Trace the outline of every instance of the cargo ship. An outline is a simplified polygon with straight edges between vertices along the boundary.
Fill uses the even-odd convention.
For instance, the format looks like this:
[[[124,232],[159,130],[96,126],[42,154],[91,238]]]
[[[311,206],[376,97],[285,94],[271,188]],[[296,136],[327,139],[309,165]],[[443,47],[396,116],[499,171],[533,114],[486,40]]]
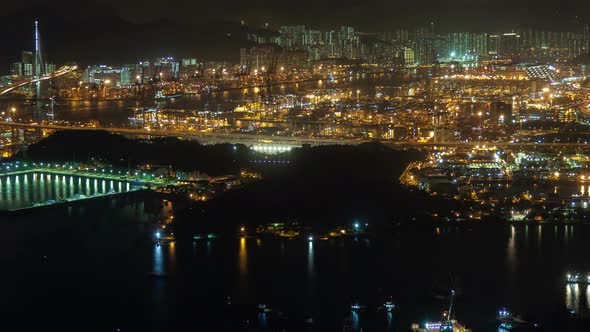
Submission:
[[[179,98],[183,96],[183,94],[179,93],[169,94],[165,94],[160,90],[158,91],[157,91],[154,98],[157,100],[166,100]]]
[[[412,324],[412,331],[415,332],[471,332],[471,330],[460,324],[457,320],[452,318],[453,314],[453,309],[455,293],[455,290],[451,290],[450,297],[450,303],[448,311],[444,311],[441,321],[432,322],[428,322],[422,327],[417,323]]]

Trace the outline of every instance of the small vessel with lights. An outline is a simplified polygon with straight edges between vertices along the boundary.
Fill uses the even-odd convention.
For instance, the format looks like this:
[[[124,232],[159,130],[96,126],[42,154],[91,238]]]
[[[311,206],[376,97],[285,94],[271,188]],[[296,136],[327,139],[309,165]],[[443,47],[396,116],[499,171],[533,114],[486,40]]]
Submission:
[[[359,312],[364,311],[367,309],[366,305],[362,304],[358,301],[357,302],[356,300],[351,303],[351,311],[354,312],[358,313]]]
[[[387,312],[392,312],[396,307],[396,306],[393,302],[391,297],[387,299],[384,304],[384,307]]]
[[[260,313],[268,313],[272,312],[272,309],[267,304],[263,303],[257,305],[257,308]]]
[[[566,283],[571,284],[590,284],[590,273],[584,274],[576,272],[571,272],[566,275]]]
[[[166,93],[165,95],[162,90],[158,90],[156,93],[154,98],[157,100],[164,100],[180,98],[184,95],[180,93],[170,93],[172,94]]]
[[[537,324],[532,323],[522,319],[518,316],[514,316],[510,311],[505,308],[501,308],[498,312],[496,319],[499,329],[508,331],[516,329],[524,328],[537,327]]]

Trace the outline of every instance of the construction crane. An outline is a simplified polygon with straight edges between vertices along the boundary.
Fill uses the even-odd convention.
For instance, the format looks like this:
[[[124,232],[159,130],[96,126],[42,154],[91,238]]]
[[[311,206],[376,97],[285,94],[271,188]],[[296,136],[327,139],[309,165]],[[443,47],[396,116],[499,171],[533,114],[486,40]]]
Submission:
[[[223,77],[223,72],[225,68],[225,63],[224,61],[218,71],[215,72],[215,78],[216,80],[224,78]]]
[[[450,301],[449,309],[446,316],[446,320],[442,320],[440,328],[440,332],[452,332],[454,331],[452,319],[452,312],[454,303],[455,291],[456,290],[451,290]]]
[[[199,64],[198,71],[198,75],[202,78],[204,79],[205,76],[206,64],[205,62],[201,62],[203,63]]]
[[[271,115],[272,119],[274,119],[274,109],[272,97],[272,86],[274,81],[274,77],[276,73],[277,61],[277,55],[273,53],[271,57],[270,62],[265,74],[266,92],[267,102],[269,109],[270,107]]]
[[[243,85],[244,84],[245,84],[249,78],[251,65],[251,60],[250,58],[245,61],[242,61],[239,66],[239,69],[235,75],[236,77],[241,79]]]

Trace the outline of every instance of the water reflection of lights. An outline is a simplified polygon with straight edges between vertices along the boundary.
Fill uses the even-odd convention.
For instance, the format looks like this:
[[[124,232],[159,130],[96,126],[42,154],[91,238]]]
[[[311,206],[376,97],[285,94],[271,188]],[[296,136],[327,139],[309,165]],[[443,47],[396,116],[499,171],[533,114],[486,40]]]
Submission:
[[[307,258],[308,268],[308,274],[312,275],[314,268],[314,250],[313,245],[314,245],[312,241],[308,241],[308,254]]]
[[[508,241],[508,255],[509,261],[511,265],[515,263],[516,255],[515,251],[516,251],[515,245],[516,241],[515,236],[516,238],[516,231],[515,226],[511,226],[511,233],[510,237]]]
[[[393,331],[393,316],[392,312],[387,312],[387,317],[386,315],[387,323],[387,331]]]
[[[537,246],[539,253],[540,253],[542,238],[542,226],[540,225],[538,225],[537,230]]]
[[[315,294],[314,281],[315,270],[314,253],[314,245],[313,241],[308,241],[307,244],[308,248],[307,259],[307,273],[308,277],[307,284],[307,292],[309,296],[313,296]]]
[[[359,315],[357,312],[353,311],[351,314],[352,318],[353,326],[354,331],[359,331],[360,329],[360,322]]]
[[[9,199],[11,196],[11,181],[10,176],[6,178],[6,195]]]
[[[264,331],[268,329],[268,323],[267,314],[263,311],[258,314],[258,318],[260,327],[260,329]]]
[[[153,262],[153,273],[158,274],[163,274],[164,270],[163,250],[162,246],[154,245]]]
[[[564,287],[566,287],[565,298],[565,304],[568,309],[577,312],[579,312],[580,307],[579,298],[580,293],[580,289],[578,284],[568,284]]]
[[[242,237],[240,238],[239,257],[239,284],[242,295],[246,296],[247,292],[247,284],[248,264],[247,249],[246,242],[246,238]]]
[[[3,185],[3,178],[0,178],[0,195],[3,195],[4,194]]]
[[[61,197],[63,198],[67,197],[67,188],[66,177],[64,176],[62,176],[62,180],[60,184],[61,193]]]
[[[173,241],[171,242],[170,242],[168,247],[169,249],[169,253],[168,257],[169,261],[169,268],[172,272],[173,271],[175,270],[176,258],[176,251],[175,242]]]
[[[54,198],[56,198],[60,196],[59,189],[60,191],[60,184],[58,176],[56,174],[55,178],[55,182],[53,186],[54,190]]]
[[[23,191],[19,190],[21,189],[20,182],[20,176],[16,175],[18,176],[15,176],[15,191],[14,189],[15,197],[18,199],[22,199],[21,195],[23,194]]]
[[[508,278],[512,285],[516,285],[517,264],[516,245],[516,231],[515,226],[511,226],[510,231],[511,233],[507,243],[507,261],[506,259],[507,265]]]
[[[39,184],[39,189],[40,195],[38,200],[40,201],[44,201],[45,199],[46,186],[45,179],[43,176],[43,174],[41,174],[39,178],[40,179]]]
[[[246,275],[247,273],[247,255],[246,238],[242,237],[240,240],[239,259],[239,265],[240,275]]]
[[[211,256],[212,250],[212,245],[211,240],[207,240],[206,245],[206,254],[209,258]]]

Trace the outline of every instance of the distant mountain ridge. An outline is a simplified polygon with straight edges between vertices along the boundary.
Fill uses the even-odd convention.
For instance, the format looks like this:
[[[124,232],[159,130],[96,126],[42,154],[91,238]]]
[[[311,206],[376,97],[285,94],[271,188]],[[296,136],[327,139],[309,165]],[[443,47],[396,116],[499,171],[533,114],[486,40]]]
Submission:
[[[84,8],[59,5],[54,6],[42,5],[42,6],[0,18],[0,31],[6,31],[0,56],[0,73],[8,72],[8,66],[13,62],[20,61],[21,50],[33,50],[33,23],[35,19],[39,20],[42,44],[46,58],[55,63],[76,62],[83,65],[104,63],[109,64],[118,64],[131,63],[160,56],[193,57],[205,59],[237,60],[239,56],[239,47],[245,42],[242,36],[243,27],[234,22],[199,22],[183,24],[168,20],[139,24],[126,21],[119,17],[115,10],[99,5]]]

